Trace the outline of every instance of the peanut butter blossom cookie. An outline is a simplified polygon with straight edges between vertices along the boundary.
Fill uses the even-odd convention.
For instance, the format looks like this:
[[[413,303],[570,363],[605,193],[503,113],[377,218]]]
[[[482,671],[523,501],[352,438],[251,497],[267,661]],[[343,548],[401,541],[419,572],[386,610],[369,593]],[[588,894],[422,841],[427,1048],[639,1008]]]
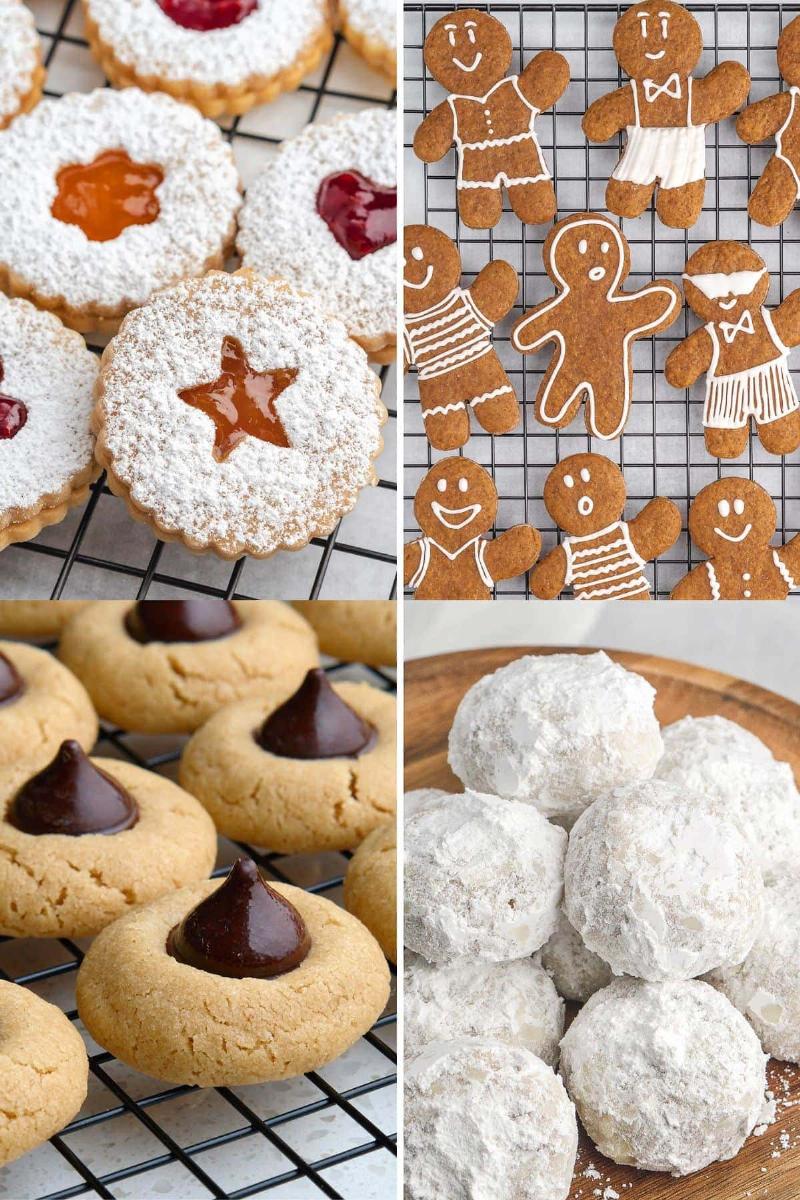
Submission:
[[[87,601],[23,601],[8,600],[0,602],[0,636],[44,638],[59,634],[69,619],[85,605]]]
[[[381,428],[387,413],[379,399],[379,379],[369,368],[365,352],[350,339],[344,324],[286,285],[245,271],[232,275],[215,272],[198,281],[188,281],[162,293],[126,319],[120,333],[104,354],[94,417],[98,460],[107,469],[110,488],[126,499],[131,514],[167,540],[180,540],[192,550],[212,550],[225,558],[266,557],[281,549],[300,549],[314,537],[329,533],[342,515],[353,508],[360,490],[376,481],[373,460],[382,448]]]
[[[76,739],[87,752],[93,745],[98,735],[98,720],[86,690],[76,677],[47,652],[24,644],[1,641],[0,646],[0,769],[23,762],[34,769],[50,760],[64,739]]]
[[[207,116],[244,113],[255,105],[271,101],[282,92],[295,89],[305,75],[312,71],[329,50],[333,40],[328,0],[124,0],[82,0],[89,44],[109,79],[117,88],[135,84],[149,91],[163,91],[194,104]]]
[[[283,884],[268,885],[252,860],[240,859],[224,882],[213,880],[182,889],[125,916],[102,933],[91,946],[78,974],[77,997],[80,1016],[93,1038],[127,1064],[154,1077],[181,1084],[224,1086],[282,1079],[317,1069],[341,1054],[372,1026],[389,997],[389,972],[380,948],[362,924],[326,899]]]
[[[392,821],[372,831],[358,848],[350,863],[344,883],[344,906],[365,924],[377,939],[386,956],[394,963],[397,959],[397,850],[396,823]]]
[[[0,129],[5,128],[18,114],[30,111],[40,100],[45,77],[40,44],[36,31],[33,14],[20,0],[0,0]]]
[[[120,93],[105,89],[48,100],[0,136],[0,284],[7,293],[22,296],[54,312],[75,329],[113,332],[124,313],[146,301],[155,290],[222,264],[234,238],[241,191],[232,152],[218,127],[169,97],[129,88]]]

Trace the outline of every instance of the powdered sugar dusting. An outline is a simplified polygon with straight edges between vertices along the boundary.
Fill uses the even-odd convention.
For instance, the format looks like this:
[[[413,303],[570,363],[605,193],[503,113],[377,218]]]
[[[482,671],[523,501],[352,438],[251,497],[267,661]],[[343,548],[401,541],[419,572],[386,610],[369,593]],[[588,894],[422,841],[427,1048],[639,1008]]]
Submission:
[[[309,126],[300,136],[284,144],[277,156],[249,188],[241,215],[238,247],[245,265],[268,275],[279,275],[316,297],[345,323],[354,336],[370,339],[395,336],[397,244],[385,247],[358,260],[351,259],[317,211],[316,201],[320,183],[330,174],[354,169],[381,186],[396,186],[396,112],[372,109],[341,117],[330,124]]]
[[[156,289],[203,270],[208,261],[221,253],[231,236],[241,199],[232,151],[217,125],[201,117],[197,111],[162,94],[150,95],[134,88],[119,91],[104,89],[43,102],[29,115],[18,118],[0,137],[0,259],[44,297],[62,298],[72,307],[92,306],[111,311],[144,303]],[[56,174],[65,165],[90,162],[107,149],[124,148],[134,161],[161,165],[165,178],[156,191],[161,211],[154,223],[127,227],[118,238],[107,242],[91,242],[79,227],[56,220],[50,210],[57,191]]]
[[[283,285],[246,273],[231,275],[214,272],[201,281],[188,281],[156,296],[149,305],[129,315],[113,345],[104,373],[104,393],[99,407],[106,420],[105,439],[115,474],[130,490],[132,500],[165,528],[204,545],[215,542],[242,553],[268,554],[280,547],[299,548],[320,530],[328,531],[373,477],[372,459],[381,449],[380,425],[386,413],[377,399],[377,376],[369,369],[364,352],[348,337],[344,326]],[[223,463],[213,459],[214,425],[210,417],[180,400],[177,392],[218,378],[222,340],[229,335],[239,339],[254,370],[297,368],[298,378],[277,398],[276,408],[291,445],[287,449],[247,436]]]
[[[395,6],[391,0],[343,0],[341,6],[344,18],[354,30],[373,41],[394,49],[397,45],[397,23]]]
[[[0,123],[17,111],[22,100],[31,89],[34,73],[38,64],[39,43],[32,12],[19,0],[0,0]]]

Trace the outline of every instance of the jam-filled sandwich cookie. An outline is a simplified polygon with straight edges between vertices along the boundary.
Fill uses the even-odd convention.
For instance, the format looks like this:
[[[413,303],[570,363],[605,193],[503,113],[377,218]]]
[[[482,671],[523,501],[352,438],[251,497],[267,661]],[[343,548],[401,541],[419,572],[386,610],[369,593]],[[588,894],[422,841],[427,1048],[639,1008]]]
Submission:
[[[363,922],[377,940],[389,961],[397,962],[397,846],[396,823],[392,821],[371,832],[358,848],[349,865],[344,883],[343,898],[346,909]]]
[[[86,605],[87,601],[0,601],[0,636],[7,637],[46,638],[58,635],[71,617]]]
[[[354,49],[368,64],[388,77],[391,82],[396,83],[397,71],[397,23],[396,10],[392,0],[340,0],[339,9],[342,31],[346,39]]]
[[[149,95],[132,87],[121,92],[105,89],[47,100],[0,135],[0,284],[6,292],[32,300],[80,331],[114,332],[125,313],[146,301],[158,289],[221,265],[234,240],[236,215],[242,199],[231,148],[216,125],[165,95]]]
[[[35,774],[26,764],[0,770],[0,934],[20,937],[92,936],[127,910],[174,889],[205,878],[214,865],[217,841],[212,822],[196,800],[164,777],[119,760],[87,758],[77,741],[65,740],[49,763]]]
[[[83,1041],[77,1029],[60,1009],[44,1000],[31,990],[6,981],[0,981],[0,1061],[3,1065],[0,1081],[0,1168],[38,1146],[63,1129],[79,1111],[86,1097],[88,1082],[88,1060]]]
[[[0,769],[23,762],[35,768],[50,760],[64,739],[76,739],[87,752],[93,746],[98,734],[98,719],[86,690],[75,676],[46,651],[20,643],[0,641]]]
[[[274,601],[238,602],[210,599],[186,601],[110,601],[89,604],[70,621],[63,633],[59,648],[60,658],[86,685],[102,718],[127,729],[148,733],[193,732],[223,705],[248,697],[262,696],[280,703],[300,684],[307,670],[319,663],[315,636],[306,622],[288,606]]]
[[[137,85],[145,90],[165,92],[193,104],[209,117],[245,113],[254,106],[274,100],[281,93],[295,89],[306,75],[313,71],[331,47],[333,38],[328,0],[124,0],[83,0],[87,36],[94,55],[115,87]]]
[[[17,115],[30,111],[40,101],[45,77],[40,42],[36,31],[33,13],[19,0],[0,0],[0,129],[5,128]]]
[[[82,963],[77,982],[78,1014],[94,1039],[124,1062],[152,1076],[175,1083],[208,1086],[236,1085],[287,1078],[320,1068],[350,1047],[378,1018],[389,996],[389,972],[381,949],[361,923],[328,900],[284,884],[267,885],[253,861],[240,858],[225,881],[211,880],[173,893],[118,920],[96,939]]]
[[[396,706],[394,696],[363,683],[330,683],[323,670],[311,669],[298,689],[281,704],[254,699],[224,707],[189,741],[180,764],[180,783],[206,807],[220,833],[284,854],[355,848],[367,834],[394,814],[396,781]]]
[[[119,334],[104,353],[93,423],[97,433],[96,457],[107,471],[110,489],[125,499],[131,515],[149,525],[160,539],[183,542],[192,551],[213,551],[224,558],[267,557],[279,550],[301,550],[314,536],[325,536],[355,504],[361,489],[377,482],[373,461],[382,449],[381,427],[388,417],[379,397],[380,380],[369,367],[365,352],[349,337],[344,324],[280,281],[269,281],[247,270],[231,275],[217,272],[166,291],[127,317]]]
[[[317,635],[321,652],[338,660],[378,666],[395,666],[397,661],[397,604],[393,601],[294,601],[293,605],[311,625]]]
[[[377,361],[392,362],[396,353],[397,179],[395,142],[397,114],[376,108],[341,117],[329,124],[314,124],[283,146],[264,172],[249,187],[241,215],[237,244],[244,266],[267,276],[278,276],[307,293],[344,323],[349,333]]]
[[[40,312],[25,300],[10,300],[0,293],[0,548],[35,537],[44,527],[63,521],[70,508],[87,500],[90,482],[99,474],[93,455],[94,439],[90,428],[98,361],[79,335],[65,328],[54,315]]]

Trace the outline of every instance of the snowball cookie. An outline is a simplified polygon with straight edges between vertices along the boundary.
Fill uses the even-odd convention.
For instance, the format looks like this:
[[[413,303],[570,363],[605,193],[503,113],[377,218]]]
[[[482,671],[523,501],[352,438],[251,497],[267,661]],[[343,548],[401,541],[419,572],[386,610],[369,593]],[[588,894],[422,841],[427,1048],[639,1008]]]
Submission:
[[[680,1176],[700,1170],[714,1161],[734,1158],[759,1119],[765,1102],[766,1058],[746,1021],[726,999],[700,980],[685,980],[654,984],[632,979],[618,979],[587,1001],[561,1042],[560,1072],[587,1132],[601,1153],[618,1163]]]
[[[664,781],[648,781],[622,787],[596,801],[580,818],[571,832],[565,867],[565,912],[589,948],[609,963],[613,972],[650,980],[692,978],[718,966],[742,962],[754,942],[762,918],[764,884],[749,843],[736,825],[720,816],[699,797]]]
[[[719,716],[696,718],[688,717],[662,730],[665,750],[654,776],[710,798],[720,812],[737,820],[751,843],[765,878],[776,878],[785,864],[800,861],[800,797],[790,764],[776,761],[767,747],[752,733],[735,723]]]
[[[556,930],[541,951],[541,963],[545,971],[552,980],[559,995],[566,999],[584,1004],[595,992],[608,985],[614,977],[609,965],[586,946],[581,937],[568,920],[562,908],[559,912]]]
[[[438,803],[442,799],[450,795],[442,789],[432,788],[424,788],[410,791],[404,794],[403,807],[404,815],[406,819],[414,815],[423,808],[427,808]]]
[[[293,605],[309,623],[317,634],[321,652],[340,660],[363,663],[374,666],[395,666],[397,661],[397,605],[395,601],[294,601]]]
[[[359,846],[350,862],[344,881],[343,898],[345,908],[362,922],[373,935],[390,961],[397,962],[397,840],[396,821],[392,821],[372,831]]]
[[[531,1051],[495,1041],[467,1039],[432,1043],[405,1067],[405,1164],[407,1200],[430,1200],[434,1197],[447,1197],[451,1200],[507,1200],[513,1180],[513,1200],[567,1200],[577,1153],[578,1134],[575,1112],[559,1077]]]
[[[587,655],[567,654],[526,656],[479,680],[461,699],[449,737],[449,764],[466,787],[535,805],[545,815],[569,827],[594,797],[618,785],[651,777],[662,750],[661,734],[653,711],[654,689],[644,679],[613,662],[603,651]]]
[[[765,895],[765,914],[764,921],[751,951],[740,965],[714,971],[705,978],[721,990],[753,1026],[765,1051],[781,1060],[800,1063],[800,899],[800,869],[796,867],[783,878],[767,887]]]
[[[563,891],[563,866],[567,835],[530,806],[467,790],[419,811],[405,822],[405,944],[431,962],[445,962],[460,958],[495,962],[527,957],[540,948],[553,932]]]
[[[428,964],[419,955],[408,955],[404,977],[405,1048],[407,1057],[411,1058],[431,1042],[483,1038],[528,1049],[554,1068],[558,1062],[559,1044],[564,1031],[564,1005],[547,973],[531,957],[505,963],[481,963],[459,962],[443,965]]]

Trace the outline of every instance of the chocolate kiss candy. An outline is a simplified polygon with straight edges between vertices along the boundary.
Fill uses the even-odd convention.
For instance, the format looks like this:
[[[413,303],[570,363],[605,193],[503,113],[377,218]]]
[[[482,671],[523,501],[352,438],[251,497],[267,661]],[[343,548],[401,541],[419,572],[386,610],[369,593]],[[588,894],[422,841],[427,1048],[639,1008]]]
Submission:
[[[256,736],[256,740],[263,749],[279,757],[312,760],[340,757],[356,757],[375,741],[375,731],[355,713],[337,694],[331,686],[324,671],[318,668],[309,671],[297,692],[267,718]]]
[[[0,706],[19,698],[24,689],[24,683],[12,662],[0,652]]]
[[[16,828],[33,835],[56,834],[79,836],[90,834],[114,834],[130,828],[138,821],[138,808],[134,799],[110,777],[92,764],[77,741],[69,740],[63,742],[51,763],[27,781],[13,799],[7,818]]]
[[[231,978],[270,978],[292,971],[307,957],[311,943],[304,921],[293,905],[268,885],[251,859],[239,858],[223,884],[185,916],[169,933],[166,945],[167,953],[178,961],[202,971]]]
[[[166,643],[207,641],[225,637],[237,630],[241,623],[235,608],[229,601],[218,599],[197,599],[184,601],[139,601],[127,615],[125,621],[126,629],[130,636],[141,643],[160,642]]]

